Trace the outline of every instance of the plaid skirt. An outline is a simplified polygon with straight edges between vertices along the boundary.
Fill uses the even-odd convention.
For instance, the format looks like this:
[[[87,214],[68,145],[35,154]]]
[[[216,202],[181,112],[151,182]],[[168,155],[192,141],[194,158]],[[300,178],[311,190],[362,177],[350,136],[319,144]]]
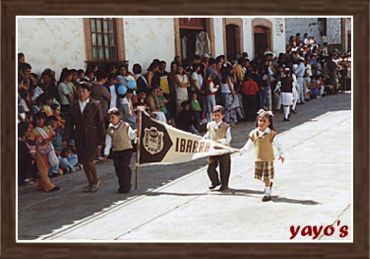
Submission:
[[[253,178],[265,181],[272,179],[274,179],[274,162],[272,161],[256,161],[255,164],[255,177]]]

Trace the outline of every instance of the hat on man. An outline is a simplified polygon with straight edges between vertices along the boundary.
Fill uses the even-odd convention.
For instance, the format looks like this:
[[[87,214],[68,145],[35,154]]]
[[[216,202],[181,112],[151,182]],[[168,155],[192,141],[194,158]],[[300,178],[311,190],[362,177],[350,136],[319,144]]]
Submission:
[[[215,105],[217,106],[214,106],[212,113],[219,112],[221,112],[223,115],[224,111],[224,107],[220,105]]]
[[[269,51],[265,51],[264,54],[264,56],[268,56],[269,55],[273,56],[273,53],[272,52],[268,50]]]

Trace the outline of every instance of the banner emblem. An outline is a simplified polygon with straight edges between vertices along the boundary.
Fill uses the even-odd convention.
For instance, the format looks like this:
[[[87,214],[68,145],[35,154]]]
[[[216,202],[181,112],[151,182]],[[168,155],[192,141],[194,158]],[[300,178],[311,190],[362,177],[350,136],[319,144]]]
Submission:
[[[143,146],[147,152],[153,155],[160,153],[163,149],[164,144],[163,139],[164,133],[159,131],[156,127],[151,127],[150,129],[146,128],[144,129]]]

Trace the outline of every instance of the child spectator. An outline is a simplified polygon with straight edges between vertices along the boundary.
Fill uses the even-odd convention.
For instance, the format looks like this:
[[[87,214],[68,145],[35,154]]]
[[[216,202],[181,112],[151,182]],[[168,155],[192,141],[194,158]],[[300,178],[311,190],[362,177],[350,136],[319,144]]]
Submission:
[[[190,110],[190,106],[188,101],[183,101],[181,105],[182,109],[178,115],[176,124],[179,129],[185,131],[190,132],[194,134],[200,135],[199,131],[194,127],[194,120],[191,114]]]
[[[311,86],[311,94],[310,98],[313,99],[315,99],[320,95],[320,91],[319,86],[320,88],[319,76],[315,75],[314,77],[313,75],[313,78]]]
[[[132,99],[133,94],[133,90],[129,89],[128,89],[126,94],[124,98],[123,97],[122,102],[120,106],[121,107],[120,109],[122,116],[122,120],[125,122],[129,123],[130,126],[134,129],[136,129],[136,117],[133,106]],[[115,107],[110,107],[113,108]]]
[[[76,153],[73,153],[71,148],[67,147],[68,148],[63,149],[61,153],[60,162],[60,168],[66,173],[70,173],[81,170],[81,165],[78,164],[78,157]]]
[[[166,105],[168,104],[168,100],[164,95],[163,91],[159,87],[158,94],[157,98],[159,103],[161,113],[162,112],[163,112],[167,120],[167,123],[173,126],[175,126],[171,115],[168,110]]]
[[[49,117],[53,115],[53,112],[51,108],[52,102],[53,97],[47,94],[43,94],[38,98],[41,98],[41,105],[42,103],[41,111],[45,113],[47,117]]]
[[[191,112],[194,117],[195,121],[194,125],[197,130],[200,131],[200,124],[202,117],[201,119],[202,109],[200,102],[198,100],[197,93],[192,93],[192,97],[190,105],[191,109]]]
[[[48,118],[48,123],[55,133],[55,136],[52,141],[52,144],[54,148],[55,152],[57,156],[60,156],[63,148],[62,146],[63,136],[63,129],[58,126],[58,118],[57,120],[56,116],[53,115],[49,117]]]
[[[156,119],[165,123],[167,123],[167,120],[165,115],[161,110],[160,101],[159,103],[158,96],[160,89],[158,86],[154,86],[151,90],[151,94],[148,97],[147,101],[150,108],[151,112],[152,113],[156,115]]]
[[[57,121],[57,124],[58,128],[64,129],[65,125],[65,121],[62,117],[61,113],[61,109],[60,105],[54,103],[50,106],[51,108],[53,113],[53,117],[54,115]]]
[[[104,153],[105,160],[107,160],[111,148],[112,148],[111,155],[113,159],[115,169],[119,182],[119,186],[118,193],[128,193],[131,188],[131,173],[130,164],[132,152],[132,145],[131,141],[136,138],[136,130],[132,130],[129,124],[122,121],[120,117],[120,111],[116,108],[110,108],[107,113],[110,123],[108,127],[107,132]]]
[[[50,142],[55,134],[52,128],[45,125],[45,121],[46,117],[44,113],[39,112],[35,114],[34,119],[35,128],[33,130],[29,139],[36,144],[36,152],[35,157],[40,176],[39,181],[39,185],[42,190],[46,192],[51,192],[60,190],[60,187],[54,185],[50,180],[48,176],[48,172],[50,167],[49,153],[54,151]],[[54,163],[52,166],[57,166]]]

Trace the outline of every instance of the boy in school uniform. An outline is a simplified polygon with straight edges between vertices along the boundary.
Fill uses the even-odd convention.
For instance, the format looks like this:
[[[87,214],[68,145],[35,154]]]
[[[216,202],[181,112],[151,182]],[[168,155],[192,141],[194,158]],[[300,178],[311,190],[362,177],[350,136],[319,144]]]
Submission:
[[[136,130],[133,130],[128,123],[122,121],[121,118],[120,111],[115,107],[108,109],[107,115],[110,123],[106,132],[106,140],[104,152],[104,157],[106,161],[112,147],[111,157],[112,156],[116,173],[119,181],[119,186],[118,193],[128,193],[131,188],[131,178],[132,172],[130,168],[130,163],[132,152],[133,147],[131,141],[136,138]]]
[[[217,188],[218,191],[224,191],[228,189],[228,184],[230,175],[231,161],[230,154],[223,154],[225,155],[213,156],[208,157],[208,167],[207,171],[209,178],[211,182],[210,190],[214,190]],[[224,109],[222,105],[217,105],[213,108],[212,115],[213,121],[207,124],[207,132],[204,136],[205,139],[209,139],[217,142],[223,145],[229,146],[231,141],[231,136],[230,125],[223,121],[224,115]],[[219,164],[220,178],[216,169]]]

